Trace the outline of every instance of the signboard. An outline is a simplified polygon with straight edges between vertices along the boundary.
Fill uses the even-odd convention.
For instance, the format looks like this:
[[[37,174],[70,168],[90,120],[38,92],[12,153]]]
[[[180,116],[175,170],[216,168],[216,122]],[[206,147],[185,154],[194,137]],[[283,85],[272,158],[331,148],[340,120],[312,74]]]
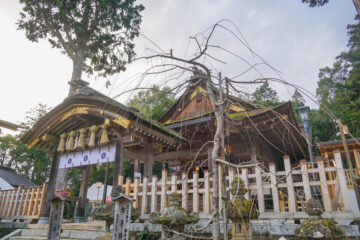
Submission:
[[[116,240],[128,240],[129,238],[129,232],[131,220],[131,202],[127,201],[117,201],[115,204],[114,221],[113,238],[111,239]]]
[[[101,164],[103,163],[115,161],[115,158],[116,146],[114,145],[110,146],[106,146],[87,150],[74,152],[70,153],[64,153],[60,155],[59,168],[66,168],[79,167],[94,164]]]

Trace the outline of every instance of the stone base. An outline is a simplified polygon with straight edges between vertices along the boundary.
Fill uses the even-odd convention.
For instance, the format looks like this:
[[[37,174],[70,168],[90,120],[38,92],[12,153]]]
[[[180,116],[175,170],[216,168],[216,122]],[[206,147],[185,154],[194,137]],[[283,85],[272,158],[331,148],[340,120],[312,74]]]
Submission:
[[[97,237],[97,240],[111,240],[112,238],[112,234],[110,233],[106,233],[106,235],[102,237]]]
[[[82,223],[87,222],[87,217],[75,217],[74,219],[74,223]]]
[[[40,224],[49,224],[49,217],[40,217],[37,223]]]

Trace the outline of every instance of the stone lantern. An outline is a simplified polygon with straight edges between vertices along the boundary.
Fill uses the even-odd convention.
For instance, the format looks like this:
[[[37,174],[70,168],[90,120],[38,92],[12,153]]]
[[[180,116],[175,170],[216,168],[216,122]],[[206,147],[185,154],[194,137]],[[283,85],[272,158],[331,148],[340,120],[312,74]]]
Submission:
[[[251,240],[252,238],[251,219],[255,219],[258,215],[257,211],[250,201],[245,198],[244,196],[248,191],[245,187],[243,182],[240,178],[236,178],[232,181],[230,191],[234,199],[227,202],[227,206],[226,209],[228,217],[232,220],[232,240]]]
[[[186,224],[198,223],[199,219],[198,214],[194,213],[188,213],[185,209],[181,207],[181,195],[177,193],[172,193],[170,196],[170,207],[164,208],[160,212],[152,213],[150,216],[150,222],[158,224],[161,224],[163,229],[162,234],[162,239],[166,239],[170,238],[175,240],[186,239],[182,236],[178,235],[175,233],[171,232],[171,230],[178,233],[183,233]]]

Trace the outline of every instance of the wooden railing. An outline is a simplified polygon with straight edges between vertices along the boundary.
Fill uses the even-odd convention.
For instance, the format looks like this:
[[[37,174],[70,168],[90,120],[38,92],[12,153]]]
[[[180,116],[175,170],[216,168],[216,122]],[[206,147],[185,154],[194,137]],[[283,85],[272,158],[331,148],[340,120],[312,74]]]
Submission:
[[[350,171],[351,170],[347,169],[345,171],[347,183],[348,188],[352,188],[354,187],[353,182],[351,178]],[[353,169],[355,176],[355,178],[359,178],[360,174],[360,169]]]
[[[318,160],[312,168],[308,162],[303,161],[297,166],[290,166],[290,158],[284,157],[284,163],[285,169],[282,171],[275,171],[275,164],[271,164],[267,166],[260,165],[244,168],[230,168],[226,178],[219,181],[221,190],[223,183],[227,192],[230,184],[236,176],[239,176],[244,182],[249,191],[245,198],[254,200],[260,213],[265,212],[299,212],[303,211],[303,203],[315,194],[320,198],[326,211],[330,212],[337,211],[347,211],[351,210],[351,206],[347,191],[346,182],[346,175],[343,168],[338,164],[335,168],[335,161],[328,161]],[[169,195],[174,192],[179,192],[182,196],[182,207],[189,211],[200,212],[210,214],[212,207],[212,178],[208,171],[204,171],[200,178],[198,171],[168,176],[167,170],[163,170],[161,179],[155,176],[151,179],[144,177],[141,182],[137,177],[133,182],[130,178],[124,179],[120,175],[119,184],[123,186],[125,193],[135,199],[133,206],[140,209],[142,217],[165,207],[169,206]],[[223,206],[222,196],[225,194],[220,190],[220,208]],[[218,172],[222,172],[221,165]]]
[[[42,186],[27,188],[20,186],[16,189],[10,190],[4,190],[0,191],[0,219],[39,219],[44,204],[47,187],[47,183],[44,183]]]

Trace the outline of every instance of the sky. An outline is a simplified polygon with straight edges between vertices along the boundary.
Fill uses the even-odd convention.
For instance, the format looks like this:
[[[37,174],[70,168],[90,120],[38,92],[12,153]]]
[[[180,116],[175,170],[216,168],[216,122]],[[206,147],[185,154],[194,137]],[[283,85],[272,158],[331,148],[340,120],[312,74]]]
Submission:
[[[195,45],[188,39],[198,33],[209,34],[208,29],[221,19],[229,19],[237,28],[237,30],[229,21],[221,23],[238,34],[242,34],[253,51],[273,67],[280,71],[283,79],[289,82],[304,87],[315,95],[319,69],[332,64],[336,56],[346,49],[347,39],[346,26],[354,21],[355,9],[351,0],[331,0],[329,4],[319,8],[309,8],[299,0],[199,0],[195,1],[153,0],[138,1],[145,6],[141,28],[142,34],[166,51],[172,49],[175,56],[188,57],[196,50]],[[16,24],[21,6],[16,0],[1,0],[0,5],[0,88],[0,119],[17,123],[22,121],[26,111],[40,103],[53,107],[61,103],[68,93],[72,69],[72,63],[66,55],[61,54],[59,50],[53,49],[47,41],[33,43],[26,39],[24,32],[17,30]],[[132,88],[135,80],[132,76],[139,74],[155,63],[143,62],[136,62],[127,66],[126,71],[105,79],[83,74],[83,80],[90,82],[90,86],[112,97]],[[252,63],[256,63],[260,60],[252,54],[232,35],[221,29],[217,29],[210,44],[221,46],[247,59]],[[246,64],[218,49],[212,49],[210,53],[227,64],[216,62],[212,68],[224,76],[235,76],[247,68]],[[136,56],[143,56],[156,47],[144,37],[139,37],[136,41]],[[279,94],[282,100],[289,100],[295,89],[272,84]],[[265,65],[259,68],[265,77],[280,76]],[[240,80],[252,80],[257,77],[255,73],[249,73]],[[115,99],[125,104],[131,95],[127,94]],[[245,86],[244,91],[252,92],[256,86]],[[158,80],[150,79],[143,84],[151,85]],[[109,89],[105,87],[106,79],[113,83]],[[308,102],[311,107],[316,107],[315,103]]]

